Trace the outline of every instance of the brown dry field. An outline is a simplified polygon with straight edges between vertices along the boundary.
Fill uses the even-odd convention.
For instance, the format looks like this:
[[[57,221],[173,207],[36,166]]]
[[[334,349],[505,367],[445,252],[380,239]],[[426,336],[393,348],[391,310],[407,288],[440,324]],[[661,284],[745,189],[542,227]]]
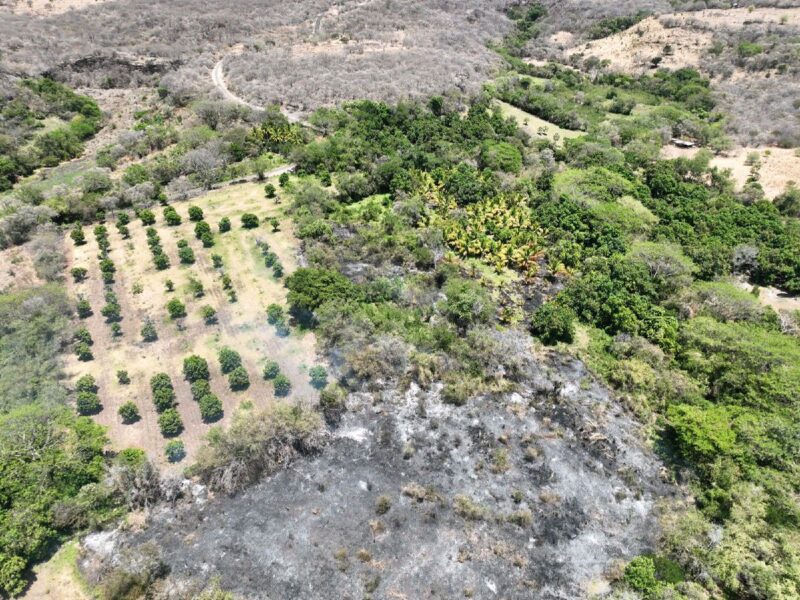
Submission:
[[[30,249],[30,242],[23,245],[11,247],[0,251],[0,292],[38,286],[45,283],[37,276]]]
[[[596,40],[565,50],[565,56],[581,53],[586,57],[592,57],[608,61],[612,69],[636,75],[649,71],[651,58],[662,56],[660,67],[675,69],[683,67],[696,67],[702,69],[702,54],[712,43],[712,33],[696,27],[728,29],[742,27],[749,21],[757,21],[779,23],[783,17],[790,24],[800,24],[800,8],[779,9],[775,8],[757,8],[751,11],[745,8],[723,10],[714,9],[692,12],[673,13],[645,19],[631,28],[603,39]],[[674,52],[666,57],[662,49],[669,44]],[[663,23],[681,24],[677,26],[665,27]]]
[[[218,424],[226,425],[241,402],[248,400],[260,408],[274,400],[272,385],[261,377],[264,361],[274,358],[293,384],[290,398],[298,402],[314,402],[318,392],[310,385],[307,369],[317,363],[314,334],[293,329],[289,337],[279,337],[266,320],[265,309],[270,302],[285,303],[286,289],[265,266],[255,239],[265,239],[285,267],[286,276],[296,269],[299,243],[292,233],[290,220],[282,214],[282,207],[264,199],[263,184],[247,183],[211,192],[192,201],[173,205],[184,220],[179,227],[167,227],[160,208],[154,206],[161,243],[172,264],[168,270],[156,271],[140,220],[131,219],[129,240],[124,240],[110,221],[108,225],[111,257],[117,268],[113,287],[122,308],[122,338],[115,339],[99,311],[105,303],[97,256],[99,251],[90,225],[85,228],[87,244],[77,247],[67,238],[68,269],[79,265],[89,269],[89,278],[81,284],[69,283],[70,294],[76,298],[80,293],[89,299],[95,314],[82,321],[92,334],[94,361],[82,362],[70,355],[65,368],[71,381],[88,372],[97,379],[103,408],[95,420],[108,427],[113,448],[139,447],[160,465],[167,466],[164,449],[167,440],[160,434],[148,380],[159,371],[167,372],[172,380],[185,430],[179,437],[186,444],[187,458],[180,464],[188,464],[212,425],[204,424],[182,373],[182,360],[193,353],[205,357],[209,363],[211,388],[224,404],[225,416]],[[239,351],[252,383],[247,391],[232,392],[219,368],[216,351],[224,345]],[[206,250],[193,234],[194,223],[189,221],[187,211],[191,204],[201,207],[215,234],[215,246]],[[239,298],[231,304],[221,285],[221,274],[211,266],[211,253],[220,254]],[[275,234],[266,223],[251,231],[241,228],[240,214],[254,212],[261,220],[275,215],[281,222],[281,230]],[[123,425],[116,409],[130,399],[139,407],[142,418],[134,424]],[[180,325],[170,320],[164,305],[174,296],[185,303],[188,315]],[[185,238],[197,257],[194,265],[181,265],[177,255],[177,240]],[[147,316],[155,323],[160,338],[154,343],[144,343],[139,332]],[[195,300],[186,288],[190,275],[202,281],[206,296]],[[208,304],[218,311],[218,324],[206,325],[198,313],[201,307]],[[232,220],[232,230],[224,234],[217,233],[217,224],[224,215]],[[127,369],[132,381],[128,386],[117,383],[116,370]],[[175,282],[175,291],[169,294],[164,287],[168,278]],[[134,285],[141,285],[142,293],[134,293]]]
[[[797,149],[786,149],[773,147],[767,148],[738,148],[724,155],[714,157],[711,162],[712,166],[731,170],[731,175],[739,190],[745,184],[752,168],[744,163],[749,154],[755,152],[760,155],[761,166],[759,180],[768,198],[772,199],[784,192],[790,182],[800,185],[800,156]],[[670,159],[681,157],[691,158],[698,152],[697,148],[684,149],[669,145],[662,148],[662,157]]]
[[[5,0],[0,4],[0,8],[9,8],[12,12],[20,14],[31,14],[37,16],[43,16],[63,13],[72,10],[78,10],[95,4],[99,4],[107,0]]]

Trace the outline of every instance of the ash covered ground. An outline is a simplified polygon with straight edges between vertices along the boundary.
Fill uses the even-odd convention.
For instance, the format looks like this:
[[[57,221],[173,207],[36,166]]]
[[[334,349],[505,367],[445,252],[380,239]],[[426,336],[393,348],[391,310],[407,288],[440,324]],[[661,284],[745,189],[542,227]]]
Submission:
[[[605,589],[607,576],[623,561],[650,549],[658,532],[656,499],[676,493],[660,480],[661,463],[638,440],[635,424],[577,360],[552,355],[539,361],[527,357],[520,391],[480,397],[459,408],[441,403],[436,385],[426,392],[413,385],[406,393],[350,394],[348,413],[332,431],[330,443],[320,456],[306,457],[234,497],[207,498],[197,485],[191,501],[154,508],[145,527],[95,534],[85,539],[82,566],[90,581],[132,562],[140,549],[156,550],[168,573],[160,588],[163,597],[185,597],[215,577],[225,589],[252,599],[441,598],[580,598]]]

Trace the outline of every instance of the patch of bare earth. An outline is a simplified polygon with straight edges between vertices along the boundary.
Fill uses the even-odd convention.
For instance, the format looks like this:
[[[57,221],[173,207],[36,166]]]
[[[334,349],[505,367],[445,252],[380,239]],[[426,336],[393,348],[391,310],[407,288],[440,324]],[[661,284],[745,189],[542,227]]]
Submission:
[[[711,44],[714,29],[738,29],[751,22],[793,24],[800,24],[800,8],[779,9],[773,8],[759,8],[754,10],[744,9],[708,10],[667,14],[646,19],[626,30],[603,39],[595,40],[569,49],[564,53],[567,57],[580,53],[585,58],[593,57],[606,62],[611,69],[636,75],[651,70],[653,58],[660,57],[659,67],[673,69],[692,67],[703,70],[702,56]]]
[[[796,149],[772,148],[740,148],[712,158],[711,164],[722,169],[729,169],[738,191],[744,186],[751,172],[751,166],[747,164],[748,156],[754,153],[758,154],[760,158],[759,181],[767,197],[772,199],[784,192],[791,181],[800,185],[800,155]],[[698,149],[694,148],[680,148],[670,145],[662,148],[662,157],[670,159],[682,157],[691,158],[697,153]]]
[[[216,246],[205,249],[195,237],[185,203],[174,205],[184,221],[179,227],[166,227],[159,209],[156,228],[171,265],[166,271],[156,271],[146,240],[145,228],[137,219],[129,225],[131,237],[125,241],[109,223],[110,256],[117,268],[113,289],[122,307],[122,337],[114,338],[100,311],[106,300],[97,260],[98,248],[90,227],[86,228],[87,245],[76,247],[68,239],[69,267],[82,266],[90,270],[87,282],[69,285],[72,296],[84,295],[90,302],[95,314],[82,322],[92,333],[94,361],[82,362],[70,356],[65,371],[73,381],[87,372],[96,378],[103,407],[96,420],[108,428],[113,448],[140,447],[161,466],[167,466],[163,451],[167,440],[161,435],[149,385],[150,377],[159,372],[167,372],[172,380],[185,430],[179,437],[185,442],[189,461],[212,425],[203,422],[181,370],[184,357],[195,354],[205,357],[210,365],[210,387],[223,403],[225,415],[220,423],[225,426],[240,403],[246,400],[261,408],[274,399],[272,384],[261,377],[265,361],[275,359],[292,383],[292,400],[311,403],[318,393],[309,383],[308,368],[317,363],[314,335],[293,330],[289,336],[281,338],[266,320],[265,308],[272,302],[285,304],[286,289],[265,266],[255,240],[264,239],[278,256],[288,276],[297,266],[298,242],[292,233],[290,220],[282,215],[282,207],[264,199],[263,184],[252,183],[228,187],[191,201],[203,209],[205,219],[216,233],[219,220],[227,215],[233,223],[231,232],[215,235]],[[246,391],[232,392],[217,362],[217,351],[224,345],[239,351],[251,381]],[[273,233],[267,223],[254,230],[241,229],[240,215],[245,212],[255,213],[262,221],[275,215],[281,222],[280,232]],[[221,284],[222,272],[212,267],[211,253],[221,254],[239,299],[231,303]],[[136,402],[142,417],[137,423],[123,424],[117,413],[119,406],[130,400]],[[185,303],[188,316],[178,322],[170,321],[165,306],[173,296]],[[186,238],[197,259],[193,265],[181,265],[177,253],[177,241]],[[159,338],[153,343],[142,342],[140,330],[147,317],[155,323]],[[207,326],[198,311],[206,304],[217,310],[218,323]],[[206,295],[195,299],[187,289],[190,276],[202,281]],[[127,386],[117,383],[116,370],[127,369],[132,382]],[[174,281],[175,291],[169,294],[164,286],[167,279]]]
[[[4,250],[0,250],[0,293],[39,285],[43,283],[36,273],[30,250],[30,243],[24,245],[12,247]]]

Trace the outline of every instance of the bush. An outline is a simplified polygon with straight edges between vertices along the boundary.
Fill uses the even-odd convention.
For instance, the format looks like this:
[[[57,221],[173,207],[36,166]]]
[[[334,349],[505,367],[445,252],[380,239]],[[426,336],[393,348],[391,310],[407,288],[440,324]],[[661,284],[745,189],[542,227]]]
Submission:
[[[212,233],[210,226],[206,221],[200,221],[196,223],[194,230],[195,236],[198,239],[202,239],[203,235]]]
[[[86,318],[90,317],[93,313],[90,303],[84,298],[80,297],[76,305],[76,310],[78,314],[79,318]]]
[[[202,244],[204,248],[208,248],[213,247],[215,243],[213,236],[210,232],[205,232],[207,233],[203,233],[200,239]]]
[[[76,267],[71,269],[71,275],[75,283],[79,283],[83,281],[87,278],[88,273],[88,269],[80,267]]]
[[[217,323],[217,312],[214,308],[209,305],[206,305],[200,308],[200,313],[206,325],[211,325]]]
[[[209,380],[209,372],[207,360],[195,354],[184,359],[183,364],[183,371],[185,379],[190,382],[194,382],[200,380]]]
[[[241,217],[241,221],[243,228],[250,229],[259,227],[259,220],[257,216],[251,213],[244,213]]]
[[[70,231],[70,236],[76,246],[84,245],[86,242],[85,235],[81,226],[77,226]]]
[[[148,209],[143,209],[138,212],[138,216],[144,226],[150,226],[154,225],[156,221],[154,213]]]
[[[663,589],[664,585],[657,580],[655,564],[651,557],[641,556],[632,560],[625,568],[623,579],[628,586],[634,590],[640,593],[646,598],[657,598]]]
[[[159,417],[158,422],[160,430],[163,436],[168,437],[178,436],[183,430],[183,424],[180,416],[176,409],[171,408],[164,411]]]
[[[278,232],[280,229],[280,222],[276,217],[272,217],[269,221],[273,232]]]
[[[122,328],[120,324],[121,323],[115,322],[111,324],[111,328],[112,336],[115,337],[121,337],[123,334]]]
[[[263,371],[263,375],[264,379],[275,379],[280,373],[280,367],[276,361],[268,361],[265,365]]]
[[[171,319],[175,320],[186,316],[186,310],[185,306],[181,301],[176,298],[174,298],[168,302],[166,306],[168,312]]]
[[[93,345],[93,340],[90,333],[87,328],[83,327],[79,327],[75,332],[73,337],[74,341],[78,342],[82,342],[88,345]]]
[[[182,220],[176,210],[172,207],[165,207],[163,213],[166,224],[170,226],[177,226],[181,224]]]
[[[225,374],[229,373],[235,369],[242,366],[242,362],[240,354],[228,347],[222,347],[218,353],[218,358],[222,372]]]
[[[118,414],[122,419],[123,423],[127,424],[132,423],[140,419],[140,414],[138,408],[134,402],[128,401],[121,405],[118,410]]]
[[[202,283],[197,279],[190,276],[188,286],[189,284],[189,290],[192,294],[194,298],[199,298],[204,296],[204,287]]]
[[[202,209],[196,206],[191,205],[188,210],[189,219],[194,222],[201,221],[203,220],[204,216]]]
[[[547,302],[538,308],[531,320],[531,333],[547,345],[553,345],[559,342],[571,343],[574,339],[575,331],[574,321],[576,317],[572,309],[554,302]]]
[[[229,217],[223,217],[220,221],[218,225],[219,231],[221,233],[225,233],[231,230],[231,223]]]
[[[80,342],[75,345],[75,353],[80,361],[89,361],[93,359],[93,355],[90,347],[87,343]]]
[[[83,391],[85,392],[79,392],[77,396],[76,405],[78,413],[82,415],[92,415],[97,413],[101,410],[101,405],[98,397],[96,393]]]
[[[211,256],[213,267],[218,269],[223,267],[223,259],[221,255],[217,254],[212,254]]]
[[[445,288],[446,300],[444,304],[445,313],[450,320],[461,328],[465,328],[480,323],[486,322],[494,312],[493,306],[485,290],[475,282],[463,279],[453,279],[448,282]]]
[[[325,416],[326,420],[330,422],[336,422],[346,409],[346,393],[342,387],[334,384],[326,386],[321,392],[319,400],[320,408]]]
[[[148,319],[142,326],[141,331],[140,331],[143,341],[148,342],[152,342],[157,340],[158,336],[156,328],[153,322]]]
[[[111,323],[112,322],[119,321],[121,318],[121,308],[119,304],[115,302],[110,302],[104,306],[101,310],[101,314],[105,317],[107,322]]]
[[[119,384],[126,385],[130,384],[131,380],[127,370],[119,370],[115,373]]]
[[[283,321],[284,317],[284,311],[283,307],[278,304],[273,303],[268,306],[267,310],[267,314],[268,324],[275,325]]]
[[[76,390],[79,392],[87,392],[96,393],[98,389],[95,378],[89,374],[85,374],[78,379],[76,383]]]
[[[181,264],[193,264],[195,261],[195,255],[192,249],[188,246],[184,246],[179,249],[178,254]]]
[[[211,394],[211,389],[208,380],[203,379],[199,379],[191,383],[190,387],[192,396],[195,401],[198,401],[204,396]]]
[[[201,415],[204,422],[212,422],[220,419],[223,415],[223,407],[221,402],[218,397],[212,394],[208,394],[199,399],[199,406]]]
[[[291,390],[291,383],[289,379],[286,375],[282,374],[278,374],[273,380],[274,391],[276,396],[285,396],[289,394]]]
[[[182,461],[186,454],[184,443],[180,440],[170,440],[165,447],[165,455],[171,463]]]
[[[279,177],[279,183],[280,187],[286,187],[286,186],[289,182],[290,178],[288,173],[282,173]]]
[[[328,374],[325,368],[321,366],[313,366],[309,371],[310,379],[313,386],[317,388],[324,388],[327,384],[327,378]]]
[[[151,377],[150,382],[150,386],[152,391],[154,392],[159,389],[168,389],[172,390],[173,386],[170,378],[167,373],[161,372]]]
[[[276,189],[274,185],[270,183],[269,183],[265,185],[264,189],[266,198],[271,199],[275,197],[276,193]]]
[[[170,262],[168,256],[162,252],[164,251],[159,250],[159,252],[153,255],[153,263],[157,270],[165,270],[169,268]]]
[[[250,386],[249,377],[246,370],[240,366],[230,372],[228,379],[231,390],[238,391],[246,389]]]
[[[174,391],[171,387],[167,388],[159,388],[153,391],[153,402],[156,409],[159,413],[174,407],[175,405],[175,395]]]

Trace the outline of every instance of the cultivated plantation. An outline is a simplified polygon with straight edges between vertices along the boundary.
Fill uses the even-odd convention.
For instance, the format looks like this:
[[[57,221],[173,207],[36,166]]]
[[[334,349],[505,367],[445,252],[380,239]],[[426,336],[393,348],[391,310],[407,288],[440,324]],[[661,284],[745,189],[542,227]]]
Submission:
[[[169,208],[157,206],[130,215],[130,223],[118,227],[110,219],[104,226],[108,242],[107,259],[102,259],[103,233],[93,225],[81,228],[86,242],[79,245],[68,239],[68,270],[87,269],[85,277],[69,277],[69,293],[76,304],[85,299],[91,308],[91,315],[77,319],[76,327],[89,331],[91,358],[73,353],[65,372],[76,385],[87,374],[94,377],[100,408],[87,411],[108,428],[114,448],[137,447],[145,449],[152,460],[167,462],[164,449],[169,439],[160,432],[159,419],[151,378],[165,372],[174,388],[174,402],[184,430],[168,438],[182,440],[190,457],[214,422],[225,425],[241,405],[263,408],[276,397],[274,378],[264,378],[264,366],[273,360],[292,385],[287,395],[295,403],[310,403],[318,393],[311,384],[309,371],[316,363],[313,333],[290,327],[288,314],[276,319],[268,317],[268,306],[285,302],[283,278],[297,268],[298,242],[277,198],[266,199],[263,182],[231,186],[171,207],[181,220],[178,225]],[[206,394],[194,400],[191,382],[184,373],[184,358],[199,355],[208,363],[208,392],[220,400],[223,415],[203,419],[200,402]],[[232,370],[223,371],[219,354],[224,347],[237,352],[249,383],[230,383]],[[167,262],[160,265],[148,245],[148,232],[155,231]],[[140,416],[126,419],[119,413],[120,407],[132,401]],[[255,215],[259,226],[248,228],[242,224],[242,215]],[[114,272],[104,283],[102,268],[111,269],[103,260],[112,261]],[[207,222],[211,235],[197,239],[195,229],[204,230]],[[155,217],[153,225],[144,225],[142,218],[149,223],[147,211]],[[190,215],[198,216],[201,210],[202,220],[192,221]]]

